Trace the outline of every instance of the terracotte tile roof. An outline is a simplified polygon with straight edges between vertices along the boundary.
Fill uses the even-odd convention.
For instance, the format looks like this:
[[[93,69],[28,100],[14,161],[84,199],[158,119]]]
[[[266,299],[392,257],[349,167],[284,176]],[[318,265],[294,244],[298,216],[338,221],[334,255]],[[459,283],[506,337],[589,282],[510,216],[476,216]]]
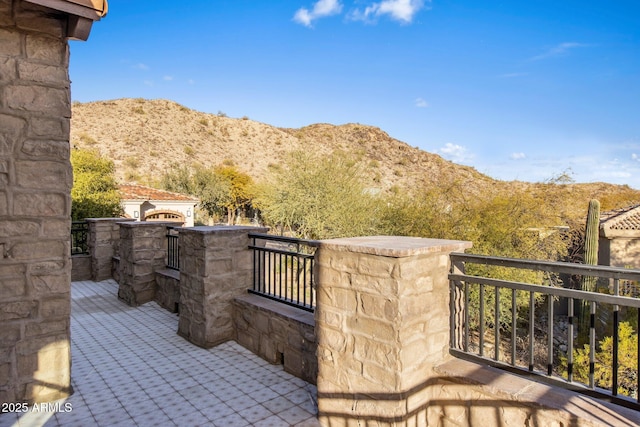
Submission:
[[[613,230],[640,230],[640,204],[628,207],[601,213],[601,227]]]
[[[166,191],[139,185],[119,185],[119,192],[123,200],[144,200],[167,201],[187,201],[198,202],[198,199],[183,194]]]

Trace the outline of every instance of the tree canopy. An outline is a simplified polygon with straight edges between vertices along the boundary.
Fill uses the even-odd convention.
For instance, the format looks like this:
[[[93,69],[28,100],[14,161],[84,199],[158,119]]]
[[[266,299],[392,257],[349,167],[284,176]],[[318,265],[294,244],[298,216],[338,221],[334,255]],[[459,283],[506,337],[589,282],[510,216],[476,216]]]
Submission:
[[[103,158],[97,150],[79,149],[72,149],[71,154],[71,162],[73,169],[73,187],[71,192],[72,202],[71,216],[73,220],[81,220],[87,218],[112,217],[118,217],[122,215],[122,210],[120,197],[115,179],[115,166],[111,160]]]
[[[345,155],[339,154],[323,156],[301,151],[291,153],[283,166],[273,168],[269,181],[261,187],[254,205],[259,208],[265,221],[270,225],[290,230],[300,237],[314,239],[364,235],[372,233],[375,229],[377,207],[375,198],[364,188],[361,169]]]

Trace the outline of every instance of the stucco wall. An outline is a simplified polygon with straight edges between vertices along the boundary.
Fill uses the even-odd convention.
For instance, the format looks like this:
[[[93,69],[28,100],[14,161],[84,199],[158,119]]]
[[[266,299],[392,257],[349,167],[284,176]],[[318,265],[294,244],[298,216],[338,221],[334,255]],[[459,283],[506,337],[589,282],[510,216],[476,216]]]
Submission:
[[[16,0],[0,0],[0,138],[0,401],[8,402],[49,400],[67,395],[70,390],[70,281],[71,271],[70,248],[70,191],[72,184],[72,172],[69,160],[69,131],[71,111],[68,70],[69,51],[65,37],[66,17],[51,10]]]
[[[640,268],[640,239],[634,238],[624,238],[620,237],[610,240],[609,241],[609,249],[610,261],[609,266],[625,267]]]

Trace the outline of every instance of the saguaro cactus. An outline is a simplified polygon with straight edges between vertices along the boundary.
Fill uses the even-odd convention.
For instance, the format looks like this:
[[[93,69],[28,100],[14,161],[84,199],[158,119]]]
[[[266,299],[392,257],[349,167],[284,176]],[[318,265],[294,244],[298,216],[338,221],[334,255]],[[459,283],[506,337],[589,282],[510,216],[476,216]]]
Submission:
[[[584,264],[597,265],[598,261],[598,247],[599,233],[600,211],[600,202],[594,199],[589,202],[588,214],[586,224],[584,251]],[[597,278],[589,276],[584,276],[581,285],[582,290],[589,291],[595,291]]]
[[[584,264],[597,265],[598,261],[598,246],[599,234],[600,212],[600,204],[598,200],[593,199],[589,203],[585,232],[584,257]],[[583,299],[578,306],[579,324],[578,342],[579,346],[587,343],[590,325],[590,316],[589,303]],[[597,283],[597,277],[589,276],[584,275],[581,281],[581,290],[595,292]]]

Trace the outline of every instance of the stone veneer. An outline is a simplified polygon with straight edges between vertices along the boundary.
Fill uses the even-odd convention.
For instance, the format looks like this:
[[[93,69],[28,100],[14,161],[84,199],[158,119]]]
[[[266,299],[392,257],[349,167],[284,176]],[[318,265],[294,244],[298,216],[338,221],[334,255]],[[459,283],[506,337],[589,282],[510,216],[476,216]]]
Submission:
[[[113,258],[119,256],[120,238],[120,224],[126,222],[135,222],[135,219],[117,218],[90,218],[86,220],[89,226],[88,241],[88,246],[91,259],[91,268],[92,274],[91,279],[95,281],[100,281],[112,278],[113,274]]]
[[[162,307],[171,312],[175,313],[179,313],[180,291],[180,271],[169,269],[163,269],[155,272],[155,278],[157,287],[156,290],[155,301]]]
[[[72,171],[69,159],[69,131],[71,111],[68,70],[69,50],[65,36],[67,21],[66,16],[46,8],[15,0],[0,0],[0,402],[44,401],[67,396],[70,391],[70,277],[71,271],[70,248],[70,191],[72,184]]]
[[[167,227],[174,224],[169,222],[121,222],[120,227],[120,257],[118,274],[119,278],[119,284],[118,297],[131,306],[137,306],[154,300],[157,288],[155,272],[164,269],[166,265],[167,249]]]
[[[181,229],[179,234],[180,256],[180,314],[178,328],[178,334],[197,345],[207,349],[234,338],[232,316],[232,302],[235,297],[246,294],[251,285],[253,267],[252,252],[249,248],[249,232],[264,233],[268,228],[241,226],[203,226]]]
[[[317,347],[314,328],[315,324],[313,313],[256,295],[247,294],[234,298],[233,303],[233,322],[236,342],[273,364],[283,364],[284,370],[308,382],[315,384],[317,377],[317,358],[316,353]]]
[[[425,411],[429,398],[429,389],[422,386],[434,378],[434,367],[448,358],[449,336],[448,276],[450,252],[464,250],[472,245],[468,242],[384,236],[323,240],[316,254],[317,276],[316,332],[318,344],[318,398],[319,420],[324,425],[355,425],[359,423],[381,425],[411,425],[416,411]]]

